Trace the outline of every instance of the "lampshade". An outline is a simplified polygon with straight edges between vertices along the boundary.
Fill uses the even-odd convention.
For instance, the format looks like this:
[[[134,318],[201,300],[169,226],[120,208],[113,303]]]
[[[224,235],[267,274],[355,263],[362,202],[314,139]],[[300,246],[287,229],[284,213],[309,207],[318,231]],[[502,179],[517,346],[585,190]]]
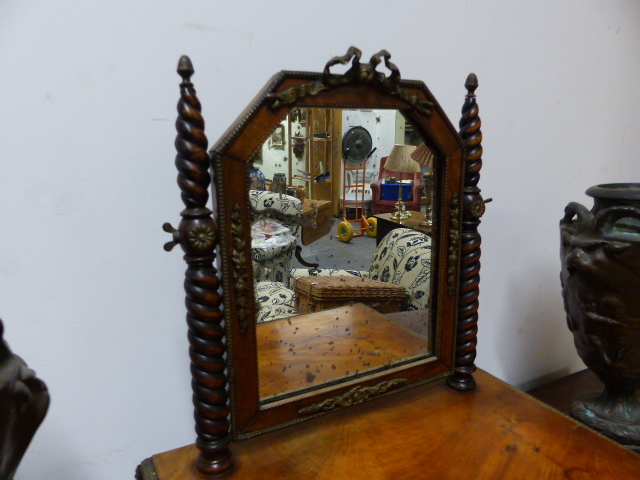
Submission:
[[[395,144],[384,166],[385,169],[388,170],[405,173],[414,173],[422,171],[421,170],[420,166],[416,161],[411,158],[411,154],[416,150],[416,147],[411,145],[403,145]]]
[[[431,167],[433,166],[434,152],[425,144],[423,143],[417,147],[410,156],[414,160],[419,164],[423,166]]]

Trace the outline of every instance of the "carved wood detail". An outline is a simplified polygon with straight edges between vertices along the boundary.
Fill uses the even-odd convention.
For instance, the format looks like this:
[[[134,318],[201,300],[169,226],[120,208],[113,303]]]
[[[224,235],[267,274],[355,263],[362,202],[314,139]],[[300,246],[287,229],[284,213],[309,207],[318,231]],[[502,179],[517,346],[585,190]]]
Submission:
[[[462,219],[460,239],[461,246],[458,309],[458,317],[454,373],[446,379],[448,386],[457,391],[471,391],[475,389],[476,384],[472,374],[476,369],[474,362],[476,356],[478,309],[481,236],[477,231],[481,216],[484,212],[484,201],[477,186],[480,178],[480,170],[482,166],[482,134],[480,130],[481,124],[475,93],[478,83],[476,75],[472,73],[468,77],[465,84],[467,92],[460,122],[460,134],[466,146],[465,161],[465,178],[462,202]]]
[[[312,96],[326,90],[349,84],[372,84],[377,86],[392,95],[399,97],[413,107],[426,115],[431,115],[434,105],[431,101],[422,99],[410,94],[399,85],[401,78],[399,70],[395,64],[390,62],[391,54],[384,49],[372,56],[369,63],[360,63],[362,52],[358,48],[351,46],[345,55],[332,58],[325,66],[322,78],[318,81],[289,89],[277,94],[270,95],[273,99],[272,107],[277,108],[285,104],[293,103],[307,96]],[[330,67],[340,64],[345,65],[351,62],[351,67],[342,75],[330,74]],[[389,76],[376,70],[377,66],[382,62],[391,72]]]
[[[450,296],[454,295],[455,291],[455,283],[457,276],[457,269],[459,265],[460,239],[460,231],[459,216],[460,212],[459,203],[459,197],[457,193],[454,193],[451,201],[451,211],[450,215],[451,219],[451,226],[449,239],[448,258],[449,265],[447,275],[447,291]]]
[[[231,468],[234,459],[230,450],[229,415],[223,317],[221,309],[220,280],[217,270],[213,265],[218,239],[218,228],[207,205],[211,181],[209,157],[207,151],[208,142],[204,130],[204,122],[199,101],[190,78],[194,71],[190,59],[184,55],[180,60],[177,71],[182,78],[180,89],[181,97],[178,104],[177,135],[175,143],[177,153],[175,164],[178,170],[177,181],[182,193],[182,199],[186,207],[181,213],[182,219],[177,230],[166,223],[163,229],[173,234],[173,240],[164,246],[167,251],[179,242],[185,254],[184,258],[187,264],[185,284],[188,332],[190,351],[195,427],[197,435],[196,443],[200,451],[196,467],[202,474],[219,474]]]

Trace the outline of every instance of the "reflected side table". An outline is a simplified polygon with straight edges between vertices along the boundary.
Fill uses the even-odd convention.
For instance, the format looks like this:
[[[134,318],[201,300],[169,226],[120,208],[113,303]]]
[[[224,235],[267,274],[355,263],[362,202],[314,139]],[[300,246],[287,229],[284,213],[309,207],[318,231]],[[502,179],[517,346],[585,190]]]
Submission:
[[[425,214],[421,212],[411,211],[412,216],[405,219],[396,219],[392,218],[392,213],[386,213],[373,215],[377,220],[377,225],[376,246],[391,230],[398,228],[408,228],[422,232],[430,235],[432,230],[432,226],[424,226],[419,224],[425,220]]]

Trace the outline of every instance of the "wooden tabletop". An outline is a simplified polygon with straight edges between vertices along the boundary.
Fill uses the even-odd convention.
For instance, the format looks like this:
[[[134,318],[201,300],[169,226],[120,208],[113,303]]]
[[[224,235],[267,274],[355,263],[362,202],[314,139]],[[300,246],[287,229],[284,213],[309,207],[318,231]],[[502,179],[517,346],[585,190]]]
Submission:
[[[234,472],[223,477],[232,479],[325,480],[347,479],[353,480],[423,479],[446,480],[494,480],[527,479],[536,480],[571,479],[616,480],[640,478],[640,457],[484,372],[478,371],[475,375],[479,389],[470,393],[459,393],[449,390],[441,380],[314,419],[297,425],[232,444],[236,464]],[[141,480],[204,480],[208,479],[195,471],[196,447],[192,445],[154,456],[142,463]]]
[[[407,218],[399,219],[394,218],[391,216],[395,213],[386,213],[376,214],[375,217],[388,221],[394,222],[407,227],[407,228],[411,228],[418,229],[417,227],[422,227],[418,224],[424,221],[426,217],[425,213],[419,211],[415,211],[411,210],[411,216]],[[423,227],[425,231],[430,231],[430,227]]]

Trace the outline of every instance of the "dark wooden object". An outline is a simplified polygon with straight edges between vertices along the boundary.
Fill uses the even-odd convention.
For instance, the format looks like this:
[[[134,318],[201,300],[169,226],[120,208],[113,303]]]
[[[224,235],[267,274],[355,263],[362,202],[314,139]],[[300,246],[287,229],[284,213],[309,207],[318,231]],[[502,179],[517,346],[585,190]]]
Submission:
[[[481,237],[477,230],[486,205],[477,186],[480,178],[480,170],[482,166],[482,134],[480,130],[481,122],[474,92],[478,86],[476,74],[469,74],[465,85],[468,92],[462,111],[462,117],[460,121],[460,134],[466,145],[464,190],[462,201],[462,221],[460,237],[461,248],[459,287],[457,337],[456,341],[456,354],[454,374],[447,379],[448,386],[457,391],[471,391],[476,387],[472,374],[476,369],[474,362],[476,355],[479,287],[480,277],[480,251]]]
[[[640,457],[480,370],[474,374],[479,388],[472,394],[461,394],[446,388],[442,380],[351,408],[289,428],[234,444],[237,468],[229,478],[238,479],[321,480],[386,480],[391,479],[564,480],[571,478],[590,480],[615,480],[640,478]],[[207,480],[191,466],[199,453],[193,445],[156,455],[142,463],[140,480]],[[382,433],[385,441],[375,441]]]
[[[353,388],[352,382],[338,382],[330,387],[265,405],[260,399],[255,318],[257,307],[251,270],[250,233],[251,216],[248,199],[248,166],[268,136],[291,108],[382,108],[399,110],[419,130],[424,141],[436,146],[440,157],[435,171],[439,178],[435,212],[438,232],[435,266],[432,277],[440,283],[433,301],[435,313],[433,332],[439,346],[429,362],[416,362],[360,378],[357,387],[367,392],[375,390],[401,376],[410,387],[453,374],[449,387],[462,391],[473,390],[477,301],[479,242],[477,227],[481,213],[471,207],[477,199],[484,205],[477,189],[478,172],[479,122],[472,88],[467,85],[469,92],[463,111],[469,120],[464,128],[468,150],[429,90],[422,82],[401,80],[397,67],[389,61],[390,55],[384,50],[372,57],[370,63],[360,63],[360,51],[352,47],[345,56],[335,58],[328,62],[323,73],[283,72],[276,74],[210,151],[210,164],[206,152],[207,143],[199,103],[190,80],[193,70],[187,57],[181,59],[179,72],[183,79],[179,107],[176,167],[179,171],[178,181],[186,207],[178,231],[167,224],[164,228],[175,237],[165,248],[181,243],[188,266],[185,284],[197,438],[196,444],[200,452],[196,466],[201,475],[221,474],[231,468],[230,435],[237,441],[310,418],[300,413],[320,402],[348,395]],[[217,208],[216,224],[208,207],[209,166],[213,166]],[[221,280],[213,266],[218,241],[222,267]],[[331,66],[352,62],[345,74],[331,74]],[[220,279],[224,298],[224,323],[221,312]],[[383,62],[390,75],[375,69]]]
[[[532,389],[527,392],[532,396],[537,399],[558,410],[566,415],[570,415],[571,402],[583,394],[593,392],[601,392],[605,386],[591,370],[585,369]]]
[[[45,383],[35,376],[35,372],[29,368],[21,358],[12,353],[8,345],[3,339],[4,326],[0,320],[0,480],[12,480],[19,464],[35,433],[45,416],[49,405],[49,395]]]
[[[305,222],[302,227],[302,241],[303,245],[308,245],[316,241],[326,235],[330,233],[333,222],[333,211],[332,202],[329,201],[305,199],[302,205],[302,214],[305,218]]]
[[[319,263],[313,262],[309,262],[302,258],[302,248],[300,245],[296,245],[295,250],[295,256],[298,262],[302,265],[306,267],[312,268],[316,268],[319,267]]]
[[[432,227],[419,224],[425,220],[425,214],[420,212],[412,211],[412,216],[405,219],[395,219],[391,217],[393,213],[385,213],[373,215],[377,220],[377,224],[376,245],[379,245],[380,241],[391,231],[397,228],[410,228],[430,235],[432,231]]]
[[[206,150],[208,142],[204,132],[204,121],[200,113],[201,107],[190,79],[194,70],[188,57],[182,56],[177,70],[183,80],[180,86],[181,98],[178,104],[177,135],[175,143],[177,151],[175,163],[178,170],[178,182],[186,208],[181,213],[182,219],[177,231],[168,224],[164,226],[165,231],[173,233],[175,239],[164,246],[169,251],[178,242],[185,253],[184,258],[188,266],[184,285],[186,296],[188,334],[190,349],[194,410],[198,446],[200,453],[197,463],[198,470],[205,474],[219,474],[230,468],[233,462],[231,452],[228,446],[230,441],[228,417],[229,413],[227,385],[223,316],[220,308],[222,296],[218,293],[220,281],[213,265],[218,238],[218,229],[207,206],[211,181],[210,171],[210,160]]]
[[[343,395],[353,387],[345,382],[338,382],[329,389],[300,395],[264,406],[258,390],[256,336],[255,319],[258,306],[254,299],[253,277],[250,270],[250,221],[248,191],[248,169],[251,161],[274,129],[293,108],[381,108],[399,110],[414,126],[426,143],[438,149],[439,161],[436,167],[439,177],[435,215],[438,228],[438,248],[434,248],[432,277],[440,286],[432,297],[434,317],[434,338],[438,338],[438,350],[427,364],[409,363],[398,369],[410,385],[452,374],[455,361],[455,333],[457,320],[460,255],[460,208],[454,208],[454,198],[459,204],[464,180],[464,142],[424,83],[417,81],[401,80],[397,67],[389,61],[390,55],[384,50],[371,57],[370,63],[360,63],[360,50],[350,48],[347,55],[330,60],[322,73],[286,71],[274,75],[245,110],[210,150],[215,175],[215,179],[226,328],[230,347],[229,390],[231,397],[231,431],[234,439],[242,439],[282,426],[308,419],[299,414],[301,410],[325,398]],[[366,376],[361,378],[361,388],[371,388],[383,381],[395,378],[399,373],[390,368],[378,377]],[[332,74],[330,68],[337,64],[351,64],[345,74]],[[391,74],[378,71],[378,67],[387,69]]]

